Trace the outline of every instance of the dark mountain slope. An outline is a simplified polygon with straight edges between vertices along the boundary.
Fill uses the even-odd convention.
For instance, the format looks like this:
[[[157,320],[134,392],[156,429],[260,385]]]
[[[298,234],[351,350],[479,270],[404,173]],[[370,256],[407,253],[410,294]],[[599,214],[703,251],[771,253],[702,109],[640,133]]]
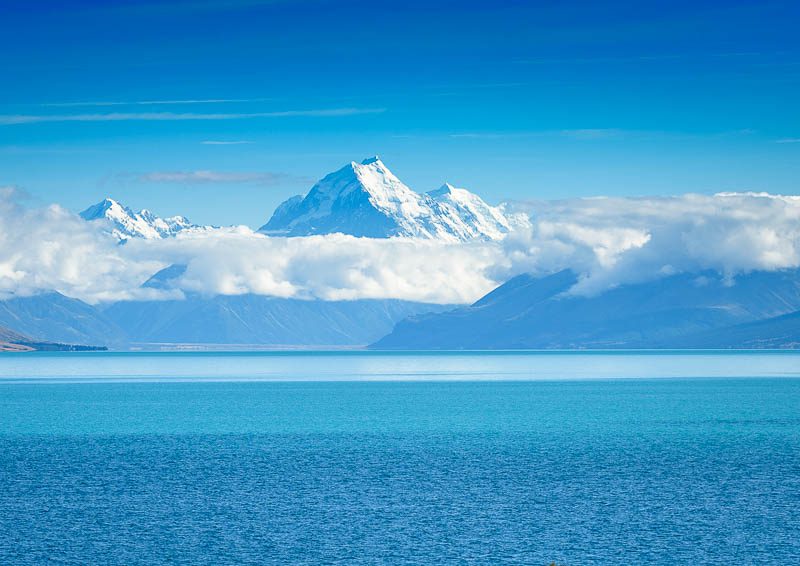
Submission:
[[[10,327],[39,341],[78,344],[92,344],[116,347],[124,345],[127,341],[125,332],[95,307],[76,299],[70,298],[55,292],[35,296],[15,298],[0,302],[0,324]]]
[[[451,307],[395,300],[309,301],[252,295],[235,296],[189,297],[185,300],[120,302],[107,308],[104,314],[119,326],[125,328],[131,341],[138,343],[256,344],[263,345],[342,346],[364,345],[376,340],[390,331],[396,322],[410,315],[440,310]]]
[[[689,346],[683,338],[696,334],[782,315],[800,309],[800,278],[796,269],[776,272],[753,272],[729,281],[712,272],[678,275],[644,283],[619,287],[593,297],[576,296],[565,293],[578,278],[568,271],[537,279],[527,276],[514,278],[471,306],[443,313],[409,318],[399,323],[393,332],[372,346],[376,348],[403,349],[605,348],[639,348]]]

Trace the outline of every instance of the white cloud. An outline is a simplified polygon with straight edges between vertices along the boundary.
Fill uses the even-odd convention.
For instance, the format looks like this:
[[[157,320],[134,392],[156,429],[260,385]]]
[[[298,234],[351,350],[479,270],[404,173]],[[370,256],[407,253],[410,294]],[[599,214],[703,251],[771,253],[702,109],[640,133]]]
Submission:
[[[344,300],[363,298],[394,298],[445,303],[470,301],[491,289],[496,284],[483,273],[494,263],[497,249],[484,246],[463,246],[416,240],[379,240],[337,235],[302,238],[271,238],[242,227],[192,232],[164,240],[132,240],[121,246],[96,223],[86,222],[57,205],[39,209],[25,209],[17,203],[12,189],[0,190],[0,298],[30,295],[53,290],[92,303],[125,299],[168,298],[191,292],[213,295],[251,293],[290,297]],[[142,283],[159,270],[174,263],[187,264],[187,270],[178,282],[178,288],[168,292],[141,288]]]
[[[194,171],[160,171],[144,173],[138,176],[138,180],[144,182],[167,183],[182,183],[186,184],[197,183],[252,183],[271,184],[286,179],[287,175],[282,173],[264,172],[227,172],[204,170]]]
[[[231,145],[242,145],[255,143],[253,141],[245,140],[205,140],[200,142],[203,145],[218,145],[222,146]]]
[[[674,197],[622,198],[594,198],[532,203],[521,205],[531,213],[533,221],[531,229],[514,235],[505,242],[506,255],[512,259],[511,271],[549,272],[569,267],[583,274],[584,278],[574,292],[595,293],[616,285],[641,281],[676,272],[691,272],[712,269],[732,277],[739,273],[755,270],[773,270],[800,266],[800,197],[771,195],[764,193],[723,193],[712,196],[690,194]]]
[[[53,290],[92,302],[128,298],[143,295],[138,286],[153,270],[164,266],[158,260],[142,257],[133,262],[121,252],[120,248],[95,226],[57,205],[52,205],[42,209],[27,210],[18,204],[13,189],[0,190],[0,298],[30,295]]]
[[[459,303],[468,302],[491,290],[496,284],[484,274],[496,260],[498,249],[494,246],[448,244],[423,240],[358,238],[340,234],[294,238],[275,238],[256,233],[244,227],[212,231],[185,233],[174,239],[129,242],[126,252],[142,257],[159,257],[168,262],[188,265],[187,270],[177,283],[182,290],[207,294],[238,294],[251,293],[290,297],[347,300],[363,298],[399,298],[424,302]]]
[[[0,190],[0,298],[54,290],[90,302],[137,298],[167,298],[187,293],[218,294],[256,294],[329,300],[368,298],[394,298],[430,302],[463,303],[473,301],[513,275],[523,272],[545,274],[570,267],[583,276],[573,293],[594,294],[616,285],[648,280],[673,273],[715,270],[733,279],[740,272],[800,267],[800,197],[756,193],[637,198],[597,198],[515,204],[531,214],[531,226],[495,243],[450,244],[412,239],[371,239],[337,235],[285,238],[268,237],[243,227],[182,233],[176,238],[160,240],[133,240],[120,246],[94,223],[88,223],[56,205],[41,209],[25,209],[16,202],[13,189]],[[188,266],[171,291],[140,288],[155,271],[172,264]]]
[[[602,140],[622,137],[627,133],[623,130],[614,128],[585,128],[583,129],[570,129],[562,130],[561,135],[578,140]]]
[[[157,112],[125,113],[116,112],[110,113],[74,114],[22,114],[0,115],[0,125],[10,125],[55,122],[99,122],[122,121],[175,121],[198,120],[225,120],[259,118],[303,117],[337,117],[364,114],[373,114],[385,112],[384,108],[332,108],[328,109],[315,109],[241,113],[191,113]]]
[[[52,107],[93,107],[116,106],[164,105],[214,104],[233,103],[265,102],[273,100],[268,98],[254,98],[250,99],[173,99],[151,100],[127,101],[85,101],[44,103],[39,106]]]

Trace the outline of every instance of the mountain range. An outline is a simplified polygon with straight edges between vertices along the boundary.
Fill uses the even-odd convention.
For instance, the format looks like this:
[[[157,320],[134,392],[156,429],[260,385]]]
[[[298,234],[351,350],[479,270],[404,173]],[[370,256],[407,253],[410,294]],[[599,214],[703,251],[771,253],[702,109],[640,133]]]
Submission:
[[[666,348],[797,347],[800,339],[800,270],[744,273],[732,281],[714,272],[676,275],[642,283],[620,286],[595,296],[583,296],[570,293],[579,276],[566,270],[544,277],[518,275],[471,305],[440,313],[417,315],[400,322],[393,331],[372,346],[381,349],[481,349]]]
[[[213,296],[188,295],[184,300],[154,301],[130,301],[93,305],[54,292],[27,297],[21,297],[0,301],[0,324],[8,330],[10,339],[4,340],[0,334],[0,342],[48,342],[99,345],[117,349],[136,347],[195,344],[208,345],[225,345],[330,347],[364,346],[389,333],[395,324],[407,316],[452,308],[445,305],[434,305],[398,300],[312,301],[255,295]]]
[[[184,230],[202,228],[193,224],[183,216],[176,216],[165,218],[160,218],[145,208],[136,213],[131,209],[110,198],[106,198],[79,213],[83,220],[105,222],[108,232],[122,242],[131,238],[157,239],[173,236]]]
[[[87,351],[104,350],[107,348],[72,344],[68,344],[39,340],[0,325],[0,352],[22,352],[38,350],[55,351]]]
[[[277,207],[269,221],[259,228],[260,232],[273,236],[305,236],[338,232],[355,236],[376,238],[409,237],[457,241],[501,239],[513,226],[527,221],[523,215],[509,214],[504,205],[490,206],[474,193],[446,183],[438,189],[421,194],[414,191],[398,179],[379,158],[375,157],[359,163],[353,162],[326,176],[312,187],[306,195],[293,196]],[[194,224],[183,216],[161,218],[146,209],[136,212],[109,197],[79,213],[85,220],[106,222],[109,232],[122,241],[132,238],[154,239],[172,237],[183,231],[213,228]]]
[[[389,332],[396,322],[410,315],[443,310],[452,307],[399,300],[313,301],[253,295],[221,296],[186,295],[183,300],[157,301],[130,301],[94,306],[54,293],[0,302],[0,322],[49,340],[76,341],[126,347],[135,344],[222,344],[342,346],[367,345]],[[491,207],[474,193],[448,185],[429,193],[419,195],[396,178],[377,157],[359,163],[353,162],[316,183],[305,197],[296,197],[283,203],[260,231],[270,235],[301,236],[334,232],[383,238],[405,236],[458,241],[501,238],[510,229],[512,221],[500,207]],[[79,213],[86,221],[103,223],[105,230],[123,243],[133,238],[156,239],[173,237],[184,231],[213,229],[191,223],[184,215],[161,218],[146,209],[137,212],[109,197]],[[171,281],[182,274],[185,267],[175,264],[154,275],[144,286],[152,288],[168,288]]]
[[[131,344],[193,344],[343,347],[368,345],[390,332],[396,323],[409,316],[448,309],[452,307],[397,300],[324,301],[292,299],[247,294],[207,297],[191,295],[182,300],[118,302],[104,309],[101,314],[124,330]]]
[[[159,301],[128,301],[94,306],[54,293],[0,301],[0,324],[8,334],[0,334],[0,343],[29,343],[90,344],[121,348],[187,344],[271,346],[286,347],[361,346],[372,343],[374,349],[447,350],[470,349],[525,349],[800,348],[800,270],[744,273],[732,281],[714,272],[675,275],[652,281],[621,286],[593,296],[573,295],[570,291],[580,276],[568,270],[542,277],[520,274],[468,307],[434,305],[395,300],[309,301],[252,295],[206,297],[192,294],[181,300]],[[148,283],[152,286],[163,285],[180,273],[180,265]]]
[[[94,306],[56,292],[51,292],[32,296],[11,298],[0,302],[0,325],[10,328],[19,333],[28,336],[33,340],[76,344],[99,345],[111,347],[125,347],[128,341],[125,331],[114,322],[103,315],[101,310]]]
[[[446,183],[439,189],[421,194],[414,191],[397,178],[377,156],[359,163],[353,162],[317,182],[305,196],[298,195],[287,200],[278,207],[269,221],[258,230],[264,233],[277,236],[303,236],[315,234],[343,233],[363,237],[382,238],[398,236],[438,239],[448,241],[493,240],[502,238],[520,218],[506,213],[503,206],[495,207],[489,205],[473,193]]]
[[[469,306],[435,305],[398,300],[329,301],[289,299],[257,295],[211,296],[187,293],[183,300],[122,302],[91,305],[55,292],[0,301],[0,343],[35,341],[63,344],[96,344],[119,348],[151,344],[226,344],[292,346],[364,346],[386,349],[716,348],[800,348],[800,270],[757,271],[730,278],[711,271],[678,274],[635,284],[623,285],[588,297],[573,290],[582,275],[567,270],[543,276],[520,274]],[[377,158],[351,163],[318,181],[305,195],[293,197],[279,206],[260,232],[270,236],[291,237],[340,232],[356,236],[380,238],[411,237],[448,241],[497,240],[528,220],[508,212],[505,206],[490,206],[474,193],[448,185],[420,194],[405,185]],[[174,237],[184,231],[213,229],[192,223],[183,216],[161,218],[147,210],[136,212],[109,198],[81,212],[83,219],[99,223],[122,243],[134,238],[154,239]],[[171,289],[186,267],[174,264],[153,275],[143,287]]]

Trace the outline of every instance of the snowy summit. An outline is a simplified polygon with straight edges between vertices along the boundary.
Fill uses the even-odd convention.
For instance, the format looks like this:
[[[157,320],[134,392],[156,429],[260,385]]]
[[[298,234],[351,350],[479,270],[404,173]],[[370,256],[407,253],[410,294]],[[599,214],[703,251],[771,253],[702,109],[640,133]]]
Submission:
[[[398,236],[438,239],[447,241],[490,240],[499,239],[510,230],[513,220],[506,215],[501,207],[492,207],[475,194],[448,184],[429,193],[419,194],[400,181],[377,156],[359,163],[353,162],[320,180],[306,195],[292,197],[278,207],[271,218],[259,231],[274,236],[303,236],[316,234],[343,233],[361,237],[384,238]]]
[[[158,239],[173,236],[184,230],[198,227],[182,216],[175,216],[167,218],[161,218],[146,209],[136,212],[112,199],[107,198],[81,212],[79,216],[88,221],[105,221],[109,223],[111,233],[121,241],[133,238]]]

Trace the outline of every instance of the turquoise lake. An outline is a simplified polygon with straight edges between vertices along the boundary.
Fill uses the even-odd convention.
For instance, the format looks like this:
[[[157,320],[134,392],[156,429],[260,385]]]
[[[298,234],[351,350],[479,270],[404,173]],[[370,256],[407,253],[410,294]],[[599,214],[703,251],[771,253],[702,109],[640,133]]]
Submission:
[[[800,555],[800,354],[785,352],[524,352],[492,353],[264,352],[260,353],[47,353],[0,355],[0,564],[441,564],[797,564]]]

